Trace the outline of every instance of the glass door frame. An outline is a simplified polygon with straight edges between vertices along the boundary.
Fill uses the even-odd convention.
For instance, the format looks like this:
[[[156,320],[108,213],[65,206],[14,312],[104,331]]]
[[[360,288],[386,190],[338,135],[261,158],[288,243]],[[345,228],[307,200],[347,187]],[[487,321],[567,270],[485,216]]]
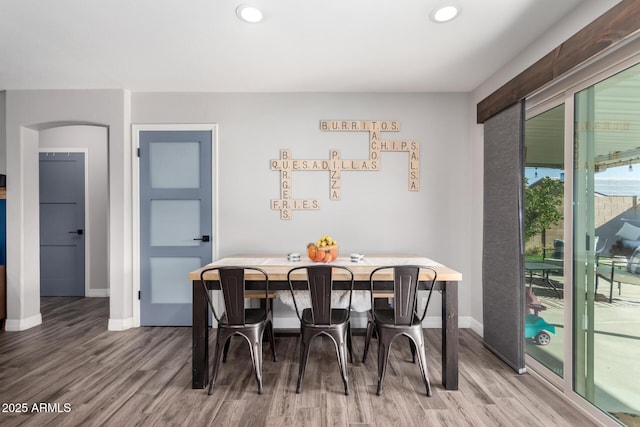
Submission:
[[[571,307],[565,306],[564,319],[565,338],[563,355],[564,359],[564,376],[563,379],[527,354],[525,361],[529,371],[548,381],[578,407],[594,417],[605,425],[620,426],[617,422],[574,391],[574,370],[573,355],[575,338],[574,329],[574,297],[573,293],[574,273],[574,208],[574,141],[575,95],[579,92],[624,70],[640,63],[640,36],[636,37],[592,59],[567,75],[562,77],[527,97],[525,105],[525,120],[535,116],[564,103],[565,107],[564,152],[565,175],[564,210],[564,238],[565,246],[563,267],[565,284],[564,297]]]
[[[564,326],[563,361],[563,377],[559,376],[527,353],[525,359],[526,366],[561,390],[566,390],[567,383],[572,390],[573,359],[572,361],[573,331],[572,311],[573,287],[568,285],[573,283],[572,255],[573,251],[573,208],[572,204],[573,196],[573,169],[569,166],[573,165],[573,144],[567,144],[567,140],[572,140],[573,120],[573,101],[567,98],[565,91],[543,100],[536,102],[536,98],[528,98],[525,104],[525,121],[564,104],[565,111],[564,134],[564,207],[563,214],[565,227],[563,231],[564,247],[563,272],[564,281],[563,294],[565,305],[563,316]],[[567,306],[567,301],[571,302],[571,306]]]

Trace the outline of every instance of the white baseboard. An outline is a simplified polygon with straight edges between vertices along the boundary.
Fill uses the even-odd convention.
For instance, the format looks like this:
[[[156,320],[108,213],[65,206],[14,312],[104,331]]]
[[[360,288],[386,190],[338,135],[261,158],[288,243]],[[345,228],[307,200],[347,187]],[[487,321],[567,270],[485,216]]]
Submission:
[[[483,324],[480,323],[476,320],[472,318],[468,318],[470,319],[470,329],[478,335],[483,338]]]
[[[134,327],[134,322],[132,317],[130,318],[120,319],[116,319],[110,318],[108,322],[108,331],[122,331],[127,330]]]
[[[292,317],[274,316],[274,329],[296,329],[301,326],[297,317]],[[458,328],[470,328],[481,336],[482,330],[482,325],[470,317],[458,317]],[[442,328],[442,319],[438,316],[426,317],[423,323],[423,328]],[[366,328],[366,315],[352,315],[351,319],[353,328]]]
[[[442,328],[442,320],[441,316],[427,316],[423,322],[423,328]],[[462,317],[458,317],[458,328],[462,329],[465,328],[473,328],[474,319],[470,317],[464,316],[460,316]]]
[[[423,328],[441,328],[442,326],[442,321],[441,317],[437,316],[427,316],[422,323]],[[459,328],[460,326],[460,317],[459,320]]]
[[[85,297],[108,297],[110,296],[109,289],[89,289],[86,293]]]
[[[5,323],[5,331],[22,331],[36,326],[42,324],[42,317],[41,313],[37,313],[39,314],[23,319],[7,319]]]
[[[273,323],[274,329],[300,329],[300,320],[296,317],[284,317],[274,316]]]

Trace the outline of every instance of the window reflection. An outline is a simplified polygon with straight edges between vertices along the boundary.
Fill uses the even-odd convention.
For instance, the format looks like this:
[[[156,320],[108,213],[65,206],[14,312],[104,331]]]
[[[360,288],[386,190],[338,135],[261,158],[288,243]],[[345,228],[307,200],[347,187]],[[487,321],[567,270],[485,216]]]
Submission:
[[[575,310],[574,335],[574,390],[592,403],[625,424],[636,425],[640,411],[640,343],[640,267],[640,229],[640,207],[638,203],[640,192],[640,66],[636,66],[575,94],[575,171],[574,268]]]
[[[563,214],[564,184],[564,105],[560,105],[526,121],[525,126],[525,177],[524,188],[525,263],[526,306],[525,321],[526,353],[535,359],[560,377],[564,375],[563,353],[565,336],[564,321],[564,314],[566,303],[564,296],[564,221]]]

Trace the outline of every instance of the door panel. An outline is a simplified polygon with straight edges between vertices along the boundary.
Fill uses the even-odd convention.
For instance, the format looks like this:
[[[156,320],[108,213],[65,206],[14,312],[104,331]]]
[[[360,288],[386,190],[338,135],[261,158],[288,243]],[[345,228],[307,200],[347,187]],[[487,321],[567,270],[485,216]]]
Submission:
[[[183,142],[179,143],[171,142],[155,142],[150,147],[150,172],[151,186],[156,189],[185,188],[198,189],[200,185],[200,143],[196,142]]]
[[[177,303],[182,304],[191,304],[192,299],[191,286],[186,286],[176,287],[174,283],[180,283],[184,280],[183,273],[185,271],[190,272],[202,267],[202,262],[200,257],[152,257],[150,260],[150,271],[153,288],[151,295],[152,303],[157,304]]]
[[[151,245],[155,247],[168,246],[200,246],[200,242],[192,238],[203,235],[200,221],[201,205],[200,200],[152,200],[150,208]],[[175,218],[181,218],[180,222],[175,221]]]
[[[640,252],[636,236],[629,236],[623,229],[640,230],[640,207],[638,203],[640,175],[640,158],[638,154],[640,135],[640,65],[636,65],[576,93],[574,123],[574,202],[573,243],[574,335],[573,346],[574,390],[588,401],[622,422],[633,426],[640,413],[640,366],[637,362],[640,357],[640,289],[634,284],[637,280],[637,257]],[[607,246],[600,248],[599,240],[609,241]]]
[[[84,223],[85,211],[84,188],[84,153],[41,153],[39,162],[40,196],[40,258],[41,296],[85,296],[85,246]]]
[[[141,276],[140,315],[141,325],[174,326],[190,326],[192,319],[192,284],[187,279],[187,274],[212,260],[211,236],[212,232],[212,140],[210,131],[140,131],[140,258]]]

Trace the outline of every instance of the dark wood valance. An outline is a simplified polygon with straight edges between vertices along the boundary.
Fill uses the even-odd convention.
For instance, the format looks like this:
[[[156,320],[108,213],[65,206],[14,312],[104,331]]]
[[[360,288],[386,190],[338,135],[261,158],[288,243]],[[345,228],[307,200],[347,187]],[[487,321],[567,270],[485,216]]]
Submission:
[[[483,123],[489,118],[520,101],[549,82],[586,61],[597,54],[623,40],[640,30],[640,0],[623,0],[542,58],[497,90],[477,104],[477,123]]]

